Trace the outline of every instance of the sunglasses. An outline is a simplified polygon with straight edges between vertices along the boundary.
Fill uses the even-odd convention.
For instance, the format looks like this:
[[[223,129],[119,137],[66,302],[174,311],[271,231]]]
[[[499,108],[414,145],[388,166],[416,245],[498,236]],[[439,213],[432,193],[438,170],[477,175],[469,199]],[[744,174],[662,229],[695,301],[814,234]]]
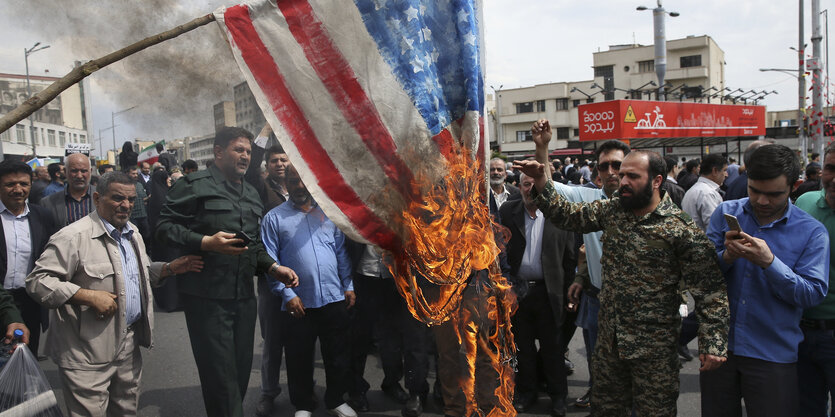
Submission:
[[[611,165],[612,169],[616,171],[620,169],[621,167],[622,162],[620,161],[612,161],[610,162],[604,162],[599,164],[598,167],[599,170],[604,172],[609,170],[609,169]]]

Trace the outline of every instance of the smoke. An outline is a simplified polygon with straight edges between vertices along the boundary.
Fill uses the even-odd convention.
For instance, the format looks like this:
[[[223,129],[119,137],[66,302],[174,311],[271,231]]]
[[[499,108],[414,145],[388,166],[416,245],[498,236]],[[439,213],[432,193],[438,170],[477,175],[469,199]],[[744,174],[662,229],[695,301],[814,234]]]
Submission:
[[[213,131],[212,105],[222,100],[233,100],[233,86],[244,80],[216,23],[210,24],[147,49],[98,71],[88,78],[94,83],[93,107],[101,102],[101,94],[107,95],[107,100],[116,103],[116,111],[134,106],[139,106],[120,118],[135,128],[136,134],[148,140],[207,134]],[[136,1],[114,0],[106,2],[87,0],[60,2],[44,0],[4,2],[5,13],[14,16],[27,16],[18,22],[31,31],[34,25],[39,35],[55,49],[62,48],[69,50],[75,59],[85,61],[103,56],[144,38],[169,29],[211,12],[221,5],[229,5],[235,2],[216,0],[150,0]]]

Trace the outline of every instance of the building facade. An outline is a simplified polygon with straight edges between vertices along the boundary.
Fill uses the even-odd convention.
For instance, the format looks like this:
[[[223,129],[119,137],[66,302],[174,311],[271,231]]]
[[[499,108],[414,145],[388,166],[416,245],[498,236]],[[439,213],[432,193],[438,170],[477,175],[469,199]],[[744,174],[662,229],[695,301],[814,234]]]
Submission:
[[[494,99],[495,107],[487,110],[490,122],[495,124],[495,132],[487,132],[496,136],[493,148],[510,157],[518,157],[532,154],[536,148],[529,133],[532,123],[544,117],[550,121],[554,137],[551,143],[552,149],[579,148],[579,129],[578,108],[581,104],[619,99],[656,99],[657,89],[653,84],[657,82],[654,65],[654,49],[652,45],[615,45],[605,51],[593,53],[594,71],[590,80],[551,83],[519,88],[498,90]],[[711,93],[720,92],[725,87],[724,70],[724,53],[710,36],[701,36],[667,41],[667,61],[666,82],[672,85],[667,88],[667,100],[702,100],[709,103]],[[718,97],[711,102],[718,103]]]
[[[57,97],[31,115],[31,125],[29,118],[20,121],[14,126],[0,134],[0,153],[5,157],[17,156],[26,159],[31,158],[35,150],[40,157],[64,157],[66,143],[91,143],[90,126],[87,119],[90,106],[89,88],[86,83],[82,82],[73,85],[64,91]],[[0,114],[6,114],[28,99],[26,75],[0,73]],[[60,78],[30,75],[29,79],[33,95],[41,91]]]
[[[215,132],[226,126],[237,126],[236,116],[237,117],[235,109],[235,102],[231,101],[222,101],[213,105],[214,117],[214,124]]]
[[[242,82],[234,87],[234,109],[236,126],[246,129],[254,135],[257,135],[264,126],[266,122],[265,118],[253,95],[246,82]]]

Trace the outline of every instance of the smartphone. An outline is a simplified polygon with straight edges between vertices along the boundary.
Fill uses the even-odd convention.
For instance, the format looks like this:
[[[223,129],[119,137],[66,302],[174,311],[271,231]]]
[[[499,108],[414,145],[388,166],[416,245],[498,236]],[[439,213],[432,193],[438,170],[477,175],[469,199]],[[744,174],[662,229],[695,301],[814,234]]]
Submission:
[[[254,240],[245,233],[246,232],[240,231],[235,234],[234,238],[239,239],[243,241],[242,243],[235,246],[241,247],[245,247]]]
[[[724,216],[730,230],[735,230],[733,231],[741,232],[742,231],[737,218],[735,216],[726,213]]]

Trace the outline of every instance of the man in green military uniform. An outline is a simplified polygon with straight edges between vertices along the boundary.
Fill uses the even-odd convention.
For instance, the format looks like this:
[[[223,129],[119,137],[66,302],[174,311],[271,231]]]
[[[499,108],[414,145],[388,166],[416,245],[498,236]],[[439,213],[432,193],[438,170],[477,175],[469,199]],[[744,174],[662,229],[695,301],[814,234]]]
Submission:
[[[214,140],[214,162],[208,169],[191,174],[176,182],[169,192],[158,222],[156,237],[161,243],[181,248],[185,254],[200,254],[204,260],[203,272],[185,274],[178,279],[178,287],[184,310],[193,353],[197,364],[207,416],[243,416],[242,403],[250,377],[256,316],[256,302],[253,276],[266,272],[292,288],[298,284],[298,277],[290,270],[277,264],[264,250],[259,234],[263,207],[257,191],[242,179],[250,163],[253,134],[241,128],[228,127],[220,130]]]
[[[701,371],[713,370],[725,360],[729,311],[725,284],[717,263],[712,245],[702,231],[660,190],[666,174],[665,164],[658,153],[634,150],[624,159],[620,170],[621,186],[614,198],[586,203],[571,203],[561,197],[547,178],[546,166],[536,161],[516,161],[516,167],[535,180],[535,189],[531,193],[543,214],[559,228],[585,233],[602,230],[603,254],[602,258],[603,284],[600,294],[599,335],[592,365],[593,384],[591,402],[593,414],[597,416],[627,416],[633,408],[641,416],[675,416],[679,385],[679,363],[676,349],[681,318],[678,311],[680,303],[679,281],[684,279],[695,299],[700,326],[699,340]],[[550,126],[542,120],[533,129],[535,136],[550,134]]]

